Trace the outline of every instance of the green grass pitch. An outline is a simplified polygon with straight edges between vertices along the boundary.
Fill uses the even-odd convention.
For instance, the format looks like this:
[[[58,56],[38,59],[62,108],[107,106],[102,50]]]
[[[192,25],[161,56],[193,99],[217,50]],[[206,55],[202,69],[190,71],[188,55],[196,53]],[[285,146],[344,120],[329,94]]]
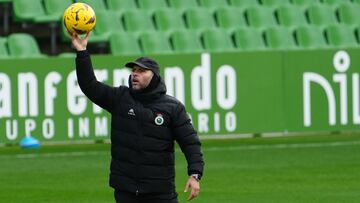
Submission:
[[[258,202],[288,203],[293,202],[360,202],[360,134],[350,135],[324,135],[266,138],[233,139],[219,140],[203,140],[203,148],[206,164],[204,177],[201,183],[201,192],[199,197],[191,202],[217,203]],[[23,150],[16,147],[6,147],[0,148],[0,202],[23,203],[61,202],[82,203],[97,203],[114,202],[112,189],[108,185],[109,164],[110,158],[108,144],[94,144],[92,145],[69,145],[43,146],[38,150]],[[176,158],[177,189],[180,202],[185,202],[188,195],[183,192],[184,186],[187,179],[186,172],[186,163],[181,151],[177,149]]]

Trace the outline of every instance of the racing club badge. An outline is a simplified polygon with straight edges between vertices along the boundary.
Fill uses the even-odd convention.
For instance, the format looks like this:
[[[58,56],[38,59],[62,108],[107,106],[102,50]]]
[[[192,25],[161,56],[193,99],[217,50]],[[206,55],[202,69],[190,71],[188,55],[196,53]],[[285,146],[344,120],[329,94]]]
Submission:
[[[157,112],[157,117],[156,115],[154,122],[155,120],[155,124],[160,126],[161,125],[164,123],[164,119],[162,114],[158,113]]]

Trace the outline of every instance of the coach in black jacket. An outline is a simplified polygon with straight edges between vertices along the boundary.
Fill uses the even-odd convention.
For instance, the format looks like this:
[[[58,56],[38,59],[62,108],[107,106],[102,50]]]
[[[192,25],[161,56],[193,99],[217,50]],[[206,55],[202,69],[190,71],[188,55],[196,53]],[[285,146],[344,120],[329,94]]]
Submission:
[[[133,62],[127,63],[126,67],[132,68],[132,73],[129,79],[129,86],[111,87],[98,81],[95,77],[90,58],[86,48],[89,34],[83,39],[73,33],[72,38],[73,45],[77,51],[76,68],[79,86],[85,95],[93,102],[110,112],[112,116],[111,129],[111,147],[110,186],[115,189],[115,198],[117,202],[125,203],[130,202],[144,202],[168,203],[177,202],[177,195],[175,191],[175,174],[174,141],[177,141],[186,157],[188,164],[188,173],[189,177],[185,189],[191,188],[190,200],[198,195],[200,189],[199,182],[203,172],[204,163],[198,136],[192,125],[183,105],[173,97],[166,95],[166,87],[160,76],[158,64],[150,58],[142,57]]]

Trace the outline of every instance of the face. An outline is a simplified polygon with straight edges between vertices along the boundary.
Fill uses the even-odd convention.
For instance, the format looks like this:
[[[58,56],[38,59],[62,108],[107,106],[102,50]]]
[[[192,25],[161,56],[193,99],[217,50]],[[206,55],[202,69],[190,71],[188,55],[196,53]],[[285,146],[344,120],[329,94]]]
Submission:
[[[132,88],[135,90],[140,90],[146,88],[149,84],[154,74],[151,70],[146,69],[136,66],[135,65],[132,69],[131,80],[132,84]]]

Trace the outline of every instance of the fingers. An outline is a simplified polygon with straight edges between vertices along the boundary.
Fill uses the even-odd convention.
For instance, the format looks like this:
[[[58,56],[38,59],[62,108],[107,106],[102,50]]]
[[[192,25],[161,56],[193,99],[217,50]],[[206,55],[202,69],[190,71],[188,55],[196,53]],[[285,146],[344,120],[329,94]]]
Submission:
[[[86,33],[85,39],[88,39],[92,31],[90,31]]]
[[[188,181],[187,181],[184,191],[185,192],[187,192],[190,186],[190,182]]]
[[[189,201],[193,199],[199,195],[199,190],[200,192],[199,188],[192,188],[192,190],[188,198],[188,202]]]
[[[189,201],[193,199],[199,195],[200,190],[200,186],[199,182],[198,182],[194,179],[191,177],[190,177],[186,184],[186,186],[184,192],[187,192],[189,188],[191,188],[191,192],[187,200]]]

